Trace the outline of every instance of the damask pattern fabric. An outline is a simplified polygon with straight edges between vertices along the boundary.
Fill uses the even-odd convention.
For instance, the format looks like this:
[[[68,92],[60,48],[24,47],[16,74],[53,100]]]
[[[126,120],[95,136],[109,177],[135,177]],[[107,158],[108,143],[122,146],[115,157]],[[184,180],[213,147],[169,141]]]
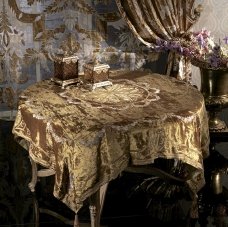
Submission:
[[[29,142],[29,154],[36,162],[46,167],[54,169],[56,173],[55,178],[54,195],[70,207],[73,211],[77,212],[86,198],[93,193],[103,184],[117,177],[129,164],[144,165],[153,163],[156,158],[178,159],[191,167],[191,173],[188,182],[189,187],[194,195],[204,184],[203,167],[203,160],[208,154],[208,148],[209,138],[206,112],[202,95],[193,87],[181,81],[156,74],[150,74],[143,72],[120,72],[111,74],[113,86],[96,89],[92,91],[87,90],[83,87],[70,86],[64,90],[48,79],[31,86],[22,93],[17,117],[14,125],[13,132],[18,139],[22,138]]]
[[[18,97],[23,90],[34,82],[52,77],[54,73],[54,69],[53,62],[59,54],[77,55],[79,59],[79,71],[83,72],[83,65],[88,62],[96,56],[101,63],[109,64],[111,68],[124,68],[133,70],[146,67],[148,71],[155,67],[151,64],[158,59],[158,54],[148,53],[148,48],[140,43],[132,34],[129,30],[126,24],[119,14],[115,0],[101,0],[97,1],[87,0],[60,0],[0,0],[0,18],[1,22],[0,31],[0,119],[2,111],[16,110],[18,103]]]

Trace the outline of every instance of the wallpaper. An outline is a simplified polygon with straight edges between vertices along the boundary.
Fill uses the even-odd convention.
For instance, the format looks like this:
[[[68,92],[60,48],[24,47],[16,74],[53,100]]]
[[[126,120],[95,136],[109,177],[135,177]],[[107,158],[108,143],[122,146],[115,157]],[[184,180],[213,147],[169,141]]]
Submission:
[[[83,72],[83,64],[96,57],[100,62],[109,64],[112,69],[119,68],[127,68],[131,70],[139,69],[146,70],[155,70],[160,64],[153,64],[158,58],[158,53],[150,53],[146,47],[137,40],[129,30],[127,26],[119,14],[114,0],[19,0],[0,0],[0,7],[0,94],[0,113],[6,110],[16,110],[18,99],[20,92],[31,84],[37,81],[49,78],[53,76],[53,62],[59,54],[66,53],[70,55],[76,54],[79,58],[79,71]]]

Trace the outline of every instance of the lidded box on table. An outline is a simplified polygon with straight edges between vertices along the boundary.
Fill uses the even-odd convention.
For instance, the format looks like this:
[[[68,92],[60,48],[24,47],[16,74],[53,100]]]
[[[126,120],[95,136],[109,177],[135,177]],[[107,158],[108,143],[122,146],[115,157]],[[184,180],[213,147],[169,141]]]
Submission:
[[[109,70],[110,66],[108,64],[92,63],[88,63],[83,66],[84,68],[84,81],[86,81],[90,83],[98,83],[103,81],[107,81],[109,77]]]
[[[69,57],[64,57],[59,59],[55,61],[54,62],[54,78],[64,81],[67,80],[78,78],[78,57],[76,56],[71,56]]]

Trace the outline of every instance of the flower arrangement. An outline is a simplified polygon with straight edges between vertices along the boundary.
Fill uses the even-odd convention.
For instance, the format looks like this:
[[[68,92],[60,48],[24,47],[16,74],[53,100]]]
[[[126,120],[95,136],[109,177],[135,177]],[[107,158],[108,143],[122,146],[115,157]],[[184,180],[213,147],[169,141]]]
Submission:
[[[157,51],[171,50],[176,52],[181,55],[188,57],[193,65],[203,68],[212,69],[221,69],[228,70],[228,35],[223,40],[223,44],[219,39],[219,43],[216,43],[211,35],[211,32],[204,29],[200,30],[202,31],[196,32],[191,32],[186,36],[184,38],[180,38],[175,40],[168,41],[162,40],[158,40],[155,49]]]

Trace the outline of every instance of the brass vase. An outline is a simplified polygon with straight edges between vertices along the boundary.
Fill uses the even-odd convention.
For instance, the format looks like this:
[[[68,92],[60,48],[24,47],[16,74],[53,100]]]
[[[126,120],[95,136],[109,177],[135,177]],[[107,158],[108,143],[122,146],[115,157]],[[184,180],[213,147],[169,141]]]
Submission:
[[[201,80],[201,91],[205,99],[205,103],[207,111],[208,111],[209,119],[209,130],[212,131],[221,131],[225,129],[227,129],[226,123],[219,118],[219,114],[223,108],[224,108],[228,107],[228,69],[224,70],[222,69],[214,70],[210,69],[200,68]]]

